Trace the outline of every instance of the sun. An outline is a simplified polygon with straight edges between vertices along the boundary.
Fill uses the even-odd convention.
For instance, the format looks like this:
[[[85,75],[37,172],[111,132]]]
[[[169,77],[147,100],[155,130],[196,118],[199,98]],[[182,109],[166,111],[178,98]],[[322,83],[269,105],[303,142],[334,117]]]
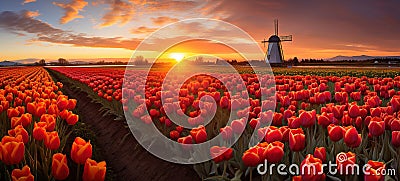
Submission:
[[[170,53],[169,57],[176,60],[178,62],[179,62],[184,58],[184,54],[182,53]]]

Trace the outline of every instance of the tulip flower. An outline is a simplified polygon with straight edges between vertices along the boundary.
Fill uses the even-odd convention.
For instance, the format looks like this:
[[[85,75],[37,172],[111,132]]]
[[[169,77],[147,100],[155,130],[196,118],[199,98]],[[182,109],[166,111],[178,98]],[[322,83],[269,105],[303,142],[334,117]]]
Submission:
[[[355,118],[359,116],[360,114],[360,110],[359,106],[355,105],[350,105],[349,108],[348,113],[351,118]]]
[[[369,123],[368,126],[369,133],[373,136],[379,136],[383,134],[385,130],[385,120],[384,122],[381,118],[377,117],[373,117]]]
[[[369,167],[366,168],[364,176],[364,181],[383,181],[385,180],[385,176],[383,170],[385,170],[385,164],[382,162],[375,161],[369,160],[367,163]]]
[[[254,167],[258,165],[260,161],[260,158],[256,150],[257,149],[250,149],[248,150],[243,153],[242,160],[244,165],[250,167]]]
[[[305,135],[302,129],[300,128],[296,128],[298,129],[291,129],[289,133],[289,146],[291,150],[295,152],[302,151],[305,147]]]
[[[67,118],[66,121],[68,125],[74,125],[78,122],[79,118],[80,117],[76,114],[71,113]]]
[[[196,143],[202,143],[206,141],[207,139],[207,133],[204,126],[200,125],[202,126],[196,127],[198,128],[193,128],[190,132],[191,136],[193,137]]]
[[[336,157],[336,161],[338,173],[341,174],[350,175],[355,174],[354,165],[355,167],[356,161],[356,156],[355,154],[351,152],[346,152],[348,153],[340,152]]]
[[[358,147],[361,143],[362,139],[361,138],[361,134],[358,134],[358,132],[356,128],[352,126],[347,126],[349,127],[343,128],[345,129],[344,140],[345,144],[349,147],[354,148]]]
[[[299,116],[300,121],[301,119],[302,126],[306,127],[310,127],[314,125],[316,121],[316,111],[314,110],[312,111],[306,111],[302,112]]]
[[[22,169],[14,169],[11,174],[12,180],[15,181],[34,181],[34,176],[31,174],[29,166],[25,165]]]
[[[72,145],[71,152],[71,158],[75,163],[80,164],[84,164],[86,160],[86,159],[91,158],[92,154],[92,146],[90,143],[90,141],[87,142],[83,139],[79,137],[76,137]]]
[[[226,126],[222,128],[220,128],[220,132],[223,139],[224,140],[230,140],[232,137],[233,133],[232,133],[233,131],[231,126]]]
[[[316,147],[314,153],[314,157],[319,158],[321,160],[323,161],[321,162],[326,162],[326,148],[324,147]]]
[[[210,153],[211,157],[215,163],[218,163],[222,161],[231,159],[233,156],[233,149],[231,148],[222,147],[216,146],[214,146],[210,148]]]
[[[60,139],[58,135],[58,132],[56,131],[52,131],[54,132],[47,132],[46,134],[44,143],[47,148],[51,150],[57,150],[59,148],[60,144]]]
[[[39,140],[37,141],[42,141],[46,136],[46,131],[47,123],[43,122],[38,122],[36,123],[35,121],[34,125],[33,134],[34,139]]]
[[[244,124],[245,120],[243,119],[237,119],[239,120],[234,120],[231,122],[231,126],[234,133],[238,134],[242,133],[245,127],[245,122]]]
[[[393,131],[392,134],[392,140],[391,142],[394,147],[400,147],[400,131]]]
[[[283,137],[283,135],[279,128],[278,128],[274,126],[269,126],[268,128],[267,126],[266,134],[264,139],[267,143],[271,143],[275,141],[282,141]]]
[[[7,117],[11,118],[12,117],[17,117],[21,114],[20,113],[16,108],[10,108],[8,109],[7,110]]]
[[[104,161],[98,163],[95,161],[89,158],[88,158],[85,163],[84,170],[82,178],[83,178],[83,181],[104,181],[106,172],[106,162]]]
[[[76,99],[69,99],[68,102],[67,108],[68,110],[72,110],[75,109],[77,101]]]
[[[53,132],[56,124],[56,119],[53,115],[47,114],[42,114],[42,116],[40,118],[40,122],[45,122],[47,124],[46,129],[46,131],[51,132],[52,130]]]
[[[179,138],[180,134],[178,131],[174,130],[170,132],[170,138],[173,140],[177,140]]]
[[[59,153],[57,153],[53,155],[52,160],[52,176],[57,180],[64,180],[68,177],[69,173],[69,168],[67,163],[67,159],[66,155]]]
[[[5,136],[2,139],[0,145],[0,160],[7,165],[11,165],[20,163],[24,157],[25,149],[22,136],[21,135],[17,135],[17,137]]]
[[[326,176],[323,171],[322,161],[318,158],[316,158],[312,155],[310,154],[309,153],[303,161],[302,161],[300,169],[301,169],[301,174],[302,180],[307,180],[316,181],[325,180]]]
[[[269,144],[268,145],[263,153],[265,158],[267,159],[269,163],[279,163],[282,159],[284,155],[284,145],[283,143],[279,141],[276,141]]]
[[[25,144],[29,141],[29,137],[28,133],[24,128],[22,125],[19,125],[17,126],[13,129],[8,131],[8,134],[13,137],[18,137],[16,136],[21,135],[23,140],[24,145]]]

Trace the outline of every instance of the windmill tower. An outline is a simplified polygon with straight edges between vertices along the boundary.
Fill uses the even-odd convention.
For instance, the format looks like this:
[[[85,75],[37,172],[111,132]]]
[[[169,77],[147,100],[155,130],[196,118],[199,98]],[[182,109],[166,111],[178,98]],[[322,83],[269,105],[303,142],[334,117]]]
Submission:
[[[284,41],[292,41],[292,35],[284,36],[279,36],[278,33],[278,20],[276,19],[274,20],[275,34],[273,35],[267,40],[264,39],[261,43],[263,43],[265,48],[265,44],[268,43],[268,49],[266,53],[265,61],[266,61],[273,64],[276,63],[282,63],[284,59],[284,57],[281,42]]]

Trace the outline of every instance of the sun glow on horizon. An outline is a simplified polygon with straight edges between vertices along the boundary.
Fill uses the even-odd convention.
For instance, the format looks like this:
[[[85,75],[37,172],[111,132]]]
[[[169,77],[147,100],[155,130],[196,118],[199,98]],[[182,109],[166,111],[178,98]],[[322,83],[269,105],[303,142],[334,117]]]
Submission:
[[[183,59],[185,55],[182,53],[170,53],[169,57],[173,59],[177,62],[179,62]]]

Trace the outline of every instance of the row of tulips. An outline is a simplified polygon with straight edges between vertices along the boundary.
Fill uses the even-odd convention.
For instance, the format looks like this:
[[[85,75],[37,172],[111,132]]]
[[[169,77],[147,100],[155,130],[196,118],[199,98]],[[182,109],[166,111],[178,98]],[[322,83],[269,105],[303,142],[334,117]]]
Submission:
[[[0,135],[1,139],[0,148],[0,180],[63,180],[68,179],[70,171],[70,166],[74,163],[78,165],[85,165],[83,175],[76,173],[78,179],[83,178],[83,180],[104,180],[105,176],[106,166],[105,162],[98,163],[91,159],[92,149],[90,143],[85,141],[78,137],[74,141],[70,154],[73,163],[68,163],[67,154],[62,154],[68,138],[75,125],[79,120],[79,116],[72,112],[75,108],[77,101],[62,94],[60,90],[64,85],[58,82],[54,82],[46,70],[40,67],[24,67],[22,68],[4,68],[0,73],[0,78],[3,80],[0,86],[0,99],[1,103],[0,108]]]

